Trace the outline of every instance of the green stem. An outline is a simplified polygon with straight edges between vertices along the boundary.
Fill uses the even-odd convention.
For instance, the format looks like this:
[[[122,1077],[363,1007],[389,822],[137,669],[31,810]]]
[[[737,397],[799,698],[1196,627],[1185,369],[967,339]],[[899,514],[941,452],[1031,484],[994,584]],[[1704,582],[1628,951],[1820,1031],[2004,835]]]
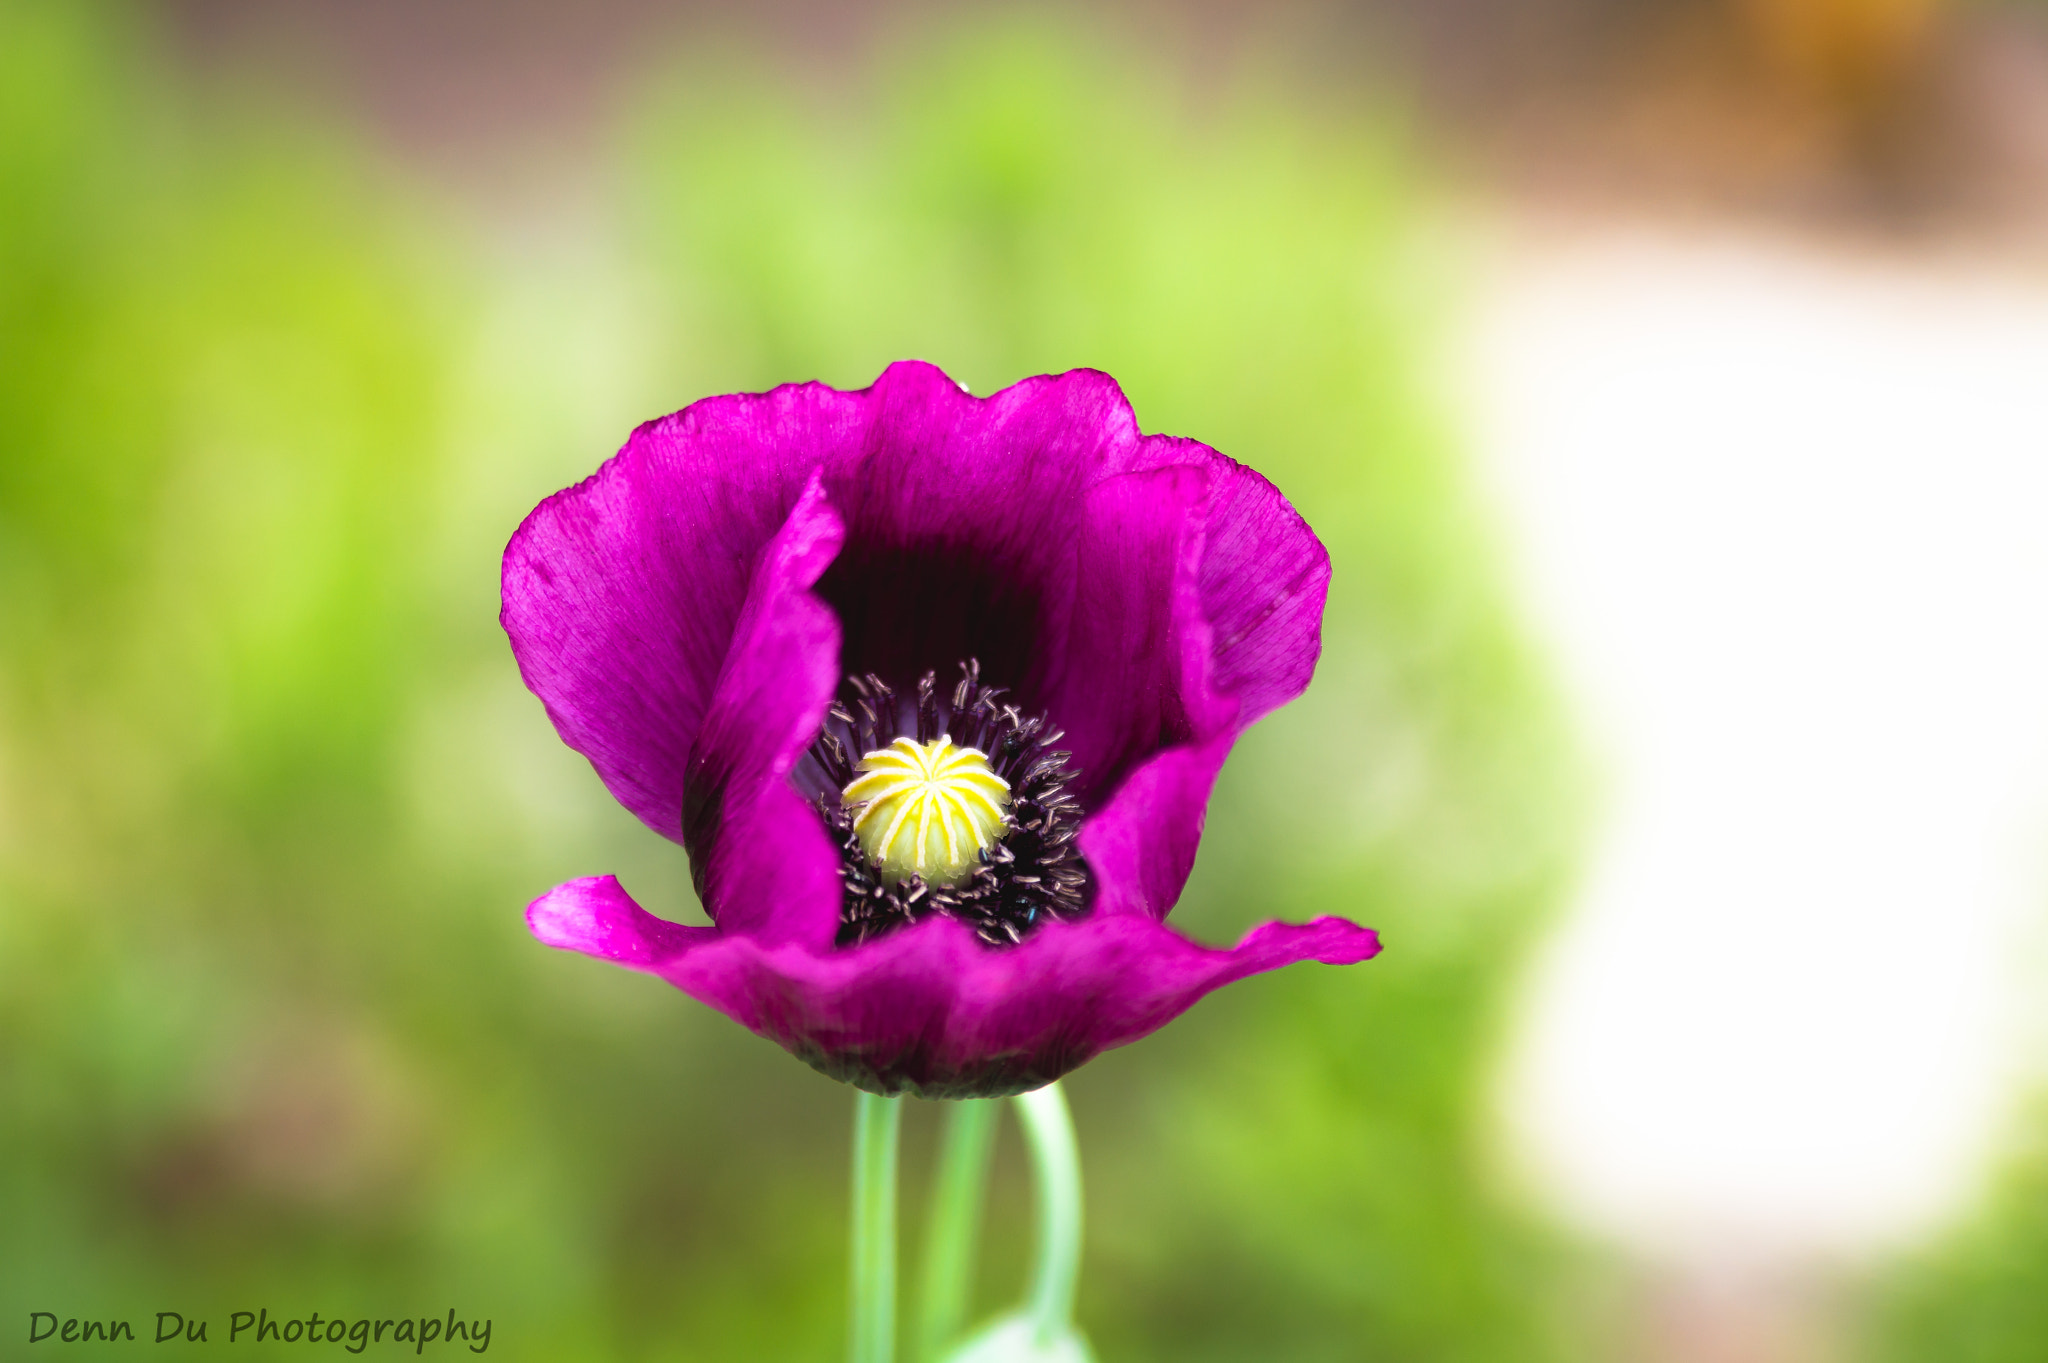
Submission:
[[[1037,1345],[1047,1348],[1069,1332],[1079,1267],[1082,1229],[1082,1192],[1077,1146],[1069,1111],[1060,1085],[1056,1082],[1015,1099],[1034,1163],[1038,1213],[1037,1259],[1027,1309]]]
[[[897,1160],[902,1100],[878,1097],[864,1091],[857,1094],[853,1154],[852,1235],[849,1357],[852,1363],[892,1363],[895,1339]]]
[[[920,1328],[920,1358],[936,1361],[961,1333],[969,1304],[980,1224],[999,1111],[998,1103],[986,1100],[967,1100],[948,1104],[926,1245]]]

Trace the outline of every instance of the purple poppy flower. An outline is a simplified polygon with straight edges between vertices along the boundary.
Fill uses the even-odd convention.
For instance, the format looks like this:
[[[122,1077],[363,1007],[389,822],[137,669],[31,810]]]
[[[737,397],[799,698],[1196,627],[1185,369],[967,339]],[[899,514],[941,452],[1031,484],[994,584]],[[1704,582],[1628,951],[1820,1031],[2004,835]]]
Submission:
[[[688,848],[696,890],[716,927],[679,926],[648,914],[609,876],[570,881],[533,903],[527,921],[540,940],[655,974],[837,1078],[876,1092],[964,1098],[1026,1091],[1160,1027],[1219,985],[1301,959],[1348,964],[1376,954],[1376,934],[1340,918],[1258,926],[1231,950],[1204,948],[1163,925],[1191,870],[1213,780],[1240,730],[1305,688],[1317,657],[1329,558],[1305,522],[1260,475],[1191,440],[1142,435],[1117,384],[1092,370],[1031,379],[977,400],[929,364],[903,362],[857,393],[811,384],[708,399],[641,427],[593,477],[546,500],[515,533],[504,558],[502,619],[523,675],[567,743],[588,757],[612,793],[654,830]]]

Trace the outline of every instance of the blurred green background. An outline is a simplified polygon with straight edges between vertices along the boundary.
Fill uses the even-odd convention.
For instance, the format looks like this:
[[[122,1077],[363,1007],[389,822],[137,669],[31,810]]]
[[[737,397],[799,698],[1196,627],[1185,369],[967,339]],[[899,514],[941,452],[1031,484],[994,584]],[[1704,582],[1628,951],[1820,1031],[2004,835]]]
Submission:
[[[495,620],[498,553],[535,501],[592,470],[637,422],[704,395],[809,378],[858,387],[899,356],[930,358],[983,394],[1026,375],[1088,364],[1118,376],[1147,430],[1197,436],[1270,475],[1320,531],[1336,562],[1323,662],[1310,694],[1248,734],[1222,781],[1179,926],[1220,942],[1259,920],[1341,912],[1382,929],[1387,954],[1357,969],[1302,967],[1241,984],[1071,1080],[1092,1217],[1079,1314],[1105,1360],[1540,1360],[1619,1357],[1613,1265],[1542,1224],[1512,1189],[1486,1113],[1512,983],[1571,873],[1586,801],[1556,703],[1503,598],[1500,568],[1433,385],[1445,329],[1461,305],[1463,247],[1400,103],[1307,95],[1279,73],[1197,78],[1108,27],[1028,9],[905,25],[838,82],[808,82],[736,41],[660,62],[617,101],[574,195],[514,213],[450,189],[287,81],[192,78],[146,10],[0,0],[0,1337],[10,1358],[27,1311],[131,1319],[146,1336],[159,1309],[208,1318],[219,1341],[230,1312],[490,1316],[493,1352],[521,1359],[828,1359],[841,1350],[849,1093],[655,981],[541,949],[524,932],[524,903],[563,878],[611,871],[657,913],[693,914],[683,856],[615,806],[522,688]],[[2039,1213],[2000,1213],[1874,1312],[1883,1359],[2021,1359],[2044,1326],[2015,1316],[1960,1353],[1947,1317],[2021,1312],[2048,1259]],[[1028,1180],[1005,1133],[977,1306],[993,1313],[1021,1289],[1029,1237]],[[907,1227],[918,1227],[934,1113],[913,1110],[906,1144]],[[2002,1205],[2039,1208],[2038,1176]]]

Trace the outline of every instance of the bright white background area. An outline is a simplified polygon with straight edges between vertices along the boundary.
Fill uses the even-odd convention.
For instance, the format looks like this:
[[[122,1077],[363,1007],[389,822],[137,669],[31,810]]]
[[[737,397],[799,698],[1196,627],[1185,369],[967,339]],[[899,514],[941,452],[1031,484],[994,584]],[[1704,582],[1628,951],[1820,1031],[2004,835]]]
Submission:
[[[1475,333],[1474,435],[1526,608],[1565,678],[1600,779],[1599,819],[1578,897],[1530,983],[1505,1103],[1532,1173],[1569,1214],[1645,1249],[1852,1253],[1925,1231],[1974,1191],[2022,1092],[2048,876],[2048,279],[1968,265],[1902,263],[1755,239],[1640,235],[1574,240],[1522,253],[1490,294]]]

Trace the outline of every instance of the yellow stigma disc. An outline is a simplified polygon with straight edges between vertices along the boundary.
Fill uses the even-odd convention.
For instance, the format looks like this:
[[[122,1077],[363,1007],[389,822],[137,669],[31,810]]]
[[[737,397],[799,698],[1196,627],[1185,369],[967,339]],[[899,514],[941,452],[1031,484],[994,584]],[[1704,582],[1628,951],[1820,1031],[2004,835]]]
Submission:
[[[981,853],[1001,837],[1010,800],[1010,786],[990,769],[987,757],[977,749],[957,747],[944,735],[927,745],[899,736],[888,748],[867,752],[856,766],[857,776],[842,792],[843,804],[856,811],[853,828],[866,855],[892,884],[917,875],[936,888],[955,888],[971,878]]]

